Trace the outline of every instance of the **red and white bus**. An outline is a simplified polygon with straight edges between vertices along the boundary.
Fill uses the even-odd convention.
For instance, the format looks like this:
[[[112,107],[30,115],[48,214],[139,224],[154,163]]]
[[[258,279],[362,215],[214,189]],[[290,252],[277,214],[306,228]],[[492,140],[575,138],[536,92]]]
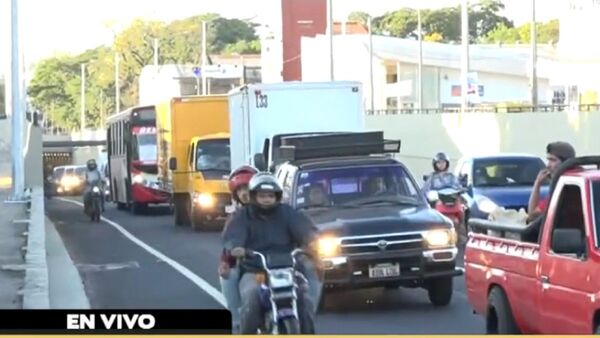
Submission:
[[[154,106],[141,106],[131,108],[112,116],[108,117],[107,139],[108,167],[112,200],[122,210],[130,208],[133,213],[141,214],[148,205],[170,203],[170,193],[158,190],[157,177],[158,170],[157,163],[156,111]]]

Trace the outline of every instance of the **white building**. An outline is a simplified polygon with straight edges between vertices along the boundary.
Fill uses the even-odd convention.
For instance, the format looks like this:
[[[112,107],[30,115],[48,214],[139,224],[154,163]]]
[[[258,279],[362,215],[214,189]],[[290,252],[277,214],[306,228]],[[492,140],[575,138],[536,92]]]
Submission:
[[[497,103],[504,102],[525,103],[530,101],[530,87],[529,83],[530,53],[527,46],[517,47],[504,47],[496,45],[470,45],[470,71],[475,73],[477,93],[469,100],[473,103]],[[418,104],[418,82],[417,69],[419,48],[418,41],[384,36],[373,36],[373,57],[374,109],[416,108]],[[460,106],[461,46],[429,42],[423,42],[423,108],[431,109]],[[343,35],[334,37],[334,72],[336,80],[351,80],[363,82],[366,103],[370,104],[369,40],[367,35]],[[329,81],[329,72],[328,37],[320,35],[314,38],[302,38],[302,77],[304,81]],[[551,103],[552,97],[548,71],[553,62],[545,57],[554,54],[541,48],[538,57],[538,95],[540,104]]]

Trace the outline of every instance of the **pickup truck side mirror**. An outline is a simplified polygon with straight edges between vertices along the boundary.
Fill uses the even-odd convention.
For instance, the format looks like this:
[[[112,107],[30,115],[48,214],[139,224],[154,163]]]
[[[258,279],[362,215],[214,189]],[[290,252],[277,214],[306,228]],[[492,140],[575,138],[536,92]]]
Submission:
[[[552,236],[552,249],[555,253],[560,254],[574,254],[580,257],[585,253],[586,249],[584,236],[583,232],[579,229],[569,228],[564,229],[554,229]]]
[[[177,170],[177,159],[175,157],[171,157],[169,160],[169,169],[173,171]]]
[[[267,164],[264,155],[260,153],[256,153],[258,154],[255,154],[253,159],[254,161],[254,166],[260,171],[266,171],[267,169]]]

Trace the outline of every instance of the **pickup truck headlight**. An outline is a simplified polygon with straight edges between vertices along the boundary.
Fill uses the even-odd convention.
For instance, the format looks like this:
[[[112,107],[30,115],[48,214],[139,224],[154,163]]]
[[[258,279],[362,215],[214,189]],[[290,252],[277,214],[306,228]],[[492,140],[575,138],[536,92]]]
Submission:
[[[194,199],[196,204],[197,204],[202,208],[210,208],[214,206],[215,202],[214,197],[210,194],[204,193],[200,193],[202,194],[196,194],[196,195]]]
[[[443,247],[454,246],[456,243],[456,234],[453,228],[450,230],[446,229],[439,229],[435,230],[432,230],[425,233],[424,237],[429,247]]]
[[[318,252],[320,256],[325,257],[333,257],[339,254],[340,250],[341,239],[334,237],[323,237],[318,240]]]
[[[479,210],[485,213],[491,213],[498,208],[498,205],[488,198],[486,197],[479,197],[476,201]]]

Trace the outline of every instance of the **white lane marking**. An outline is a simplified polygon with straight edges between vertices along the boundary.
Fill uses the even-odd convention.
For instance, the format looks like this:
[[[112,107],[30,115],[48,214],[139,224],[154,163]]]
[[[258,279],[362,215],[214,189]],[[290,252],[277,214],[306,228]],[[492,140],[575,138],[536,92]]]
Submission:
[[[204,291],[223,306],[225,308],[227,308],[225,299],[222,293],[200,277],[181,264],[165,255],[139,239],[129,232],[119,224],[111,220],[101,216],[101,220],[110,225],[120,232],[127,238],[139,246],[146,251],[169,265],[188,279]],[[58,200],[83,207],[83,203],[65,198],[55,198]]]

